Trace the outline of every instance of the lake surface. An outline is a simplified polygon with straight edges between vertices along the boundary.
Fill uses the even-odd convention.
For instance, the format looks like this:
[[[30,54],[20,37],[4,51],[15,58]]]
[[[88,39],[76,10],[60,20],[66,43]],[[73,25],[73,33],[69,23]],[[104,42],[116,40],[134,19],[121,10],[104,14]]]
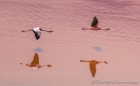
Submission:
[[[140,74],[140,52],[140,31],[140,1],[138,0],[72,0],[68,1],[60,0],[21,0],[0,0],[0,22],[1,26],[0,39],[0,48],[1,46],[0,55],[0,69],[0,86],[92,86],[96,84],[103,86],[109,85],[105,83],[99,84],[100,83],[91,84],[92,78],[88,63],[83,63],[79,60],[89,60],[106,61],[110,64],[101,63],[97,65],[97,72],[94,79],[97,79],[103,81],[107,80],[111,81],[115,80],[120,81],[138,81],[137,84],[130,83],[130,86],[139,86]],[[33,69],[19,64],[21,62],[26,64],[32,62],[33,56],[37,52],[40,58],[40,65],[52,64],[52,68],[44,67],[38,70]],[[98,17],[99,23],[100,28],[111,28],[111,31],[82,31],[81,27],[90,27],[91,22],[94,16]],[[20,31],[31,29],[35,27],[40,27],[47,30],[52,30],[55,32],[51,33],[42,32],[40,40],[35,40],[33,32],[29,32],[23,33]],[[119,85],[123,86],[127,86],[126,82]],[[118,86],[118,85],[118,83],[110,85],[113,86]]]

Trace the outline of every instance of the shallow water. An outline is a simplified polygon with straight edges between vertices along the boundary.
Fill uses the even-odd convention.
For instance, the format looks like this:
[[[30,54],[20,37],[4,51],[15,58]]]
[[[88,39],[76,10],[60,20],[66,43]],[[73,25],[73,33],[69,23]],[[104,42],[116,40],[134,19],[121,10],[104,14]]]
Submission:
[[[107,80],[130,81],[128,80],[139,81],[140,79],[140,67],[139,63],[140,49],[140,38],[139,34],[140,20],[140,1],[138,0],[99,0],[73,0],[67,1],[59,0],[55,1],[51,0],[26,0],[22,1],[14,0],[0,0],[0,24],[1,22],[0,43],[1,51],[0,58],[1,67],[0,74],[0,86],[39,86],[94,86],[91,82],[92,79],[88,63],[80,63],[80,59],[87,60],[93,60],[91,59],[102,61],[106,60],[109,64],[106,65],[101,63],[97,65],[97,71],[95,79],[103,80]],[[54,65],[50,68],[45,67],[38,70],[34,70],[25,66],[18,65],[21,62],[25,63],[29,63],[32,59],[35,52],[38,52],[40,59],[40,64],[50,64]],[[111,31],[82,31],[81,28],[84,27],[89,27],[94,16],[96,16],[99,20],[99,24],[101,28],[111,28]],[[27,30],[38,26],[44,29],[49,30],[53,30],[55,33],[50,33],[42,32],[40,40],[35,40],[33,32],[20,33],[23,30]],[[100,47],[103,51],[99,52],[93,48]],[[103,86],[108,84],[97,84]],[[113,84],[113,86],[118,86],[118,84]],[[135,86],[132,83],[131,86]],[[138,83],[136,86],[140,85]],[[125,86],[128,84],[123,84]]]

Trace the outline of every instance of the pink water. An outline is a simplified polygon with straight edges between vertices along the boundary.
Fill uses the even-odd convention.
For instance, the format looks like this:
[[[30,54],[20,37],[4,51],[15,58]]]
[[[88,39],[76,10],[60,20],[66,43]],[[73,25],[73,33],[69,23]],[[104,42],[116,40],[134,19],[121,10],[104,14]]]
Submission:
[[[21,0],[1,0],[0,3],[0,42],[0,64],[0,86],[94,86],[105,86],[109,84],[99,84],[95,85],[91,83],[92,79],[88,63],[81,63],[80,60],[93,60],[91,59],[102,61],[106,60],[109,64],[104,64],[102,63],[97,65],[97,71],[95,79],[103,80],[134,81],[138,81],[138,84],[130,84],[130,86],[139,86],[140,74],[140,52],[140,38],[139,34],[140,20],[140,1],[138,0],[79,0],[72,0],[68,1],[60,0]],[[42,52],[38,52],[40,59],[40,65],[48,64],[52,64],[51,68],[46,67],[36,70],[23,66],[19,65],[20,62],[26,63],[30,63],[33,58],[36,48],[42,49]],[[92,20],[95,15],[98,18],[100,23],[100,27],[105,28],[109,27],[112,30],[108,31],[82,31],[81,28],[84,27],[89,27]],[[37,41],[34,37],[33,32],[21,33],[22,30],[27,30],[38,26],[44,29],[49,30],[53,30],[55,33],[50,33],[42,32],[41,38]],[[127,84],[110,84],[110,86],[127,86]],[[94,50],[94,47],[98,47],[101,48],[101,51]]]

